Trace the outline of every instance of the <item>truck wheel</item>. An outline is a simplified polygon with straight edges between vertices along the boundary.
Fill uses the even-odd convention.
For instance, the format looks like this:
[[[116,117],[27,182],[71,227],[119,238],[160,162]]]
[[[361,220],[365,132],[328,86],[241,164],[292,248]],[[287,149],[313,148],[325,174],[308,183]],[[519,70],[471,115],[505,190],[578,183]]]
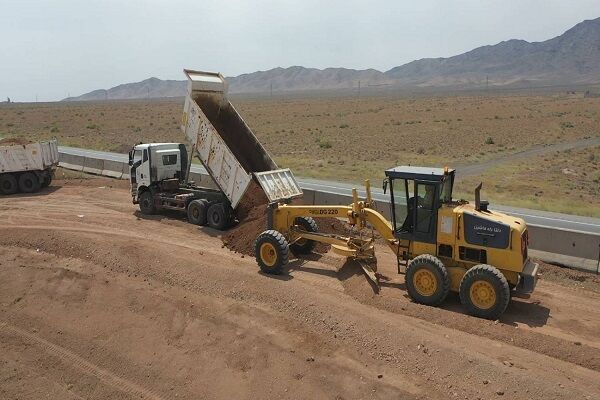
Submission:
[[[48,187],[51,183],[53,178],[52,173],[53,172],[47,172],[44,176],[44,178],[41,184],[41,187],[44,188]]]
[[[510,298],[510,288],[505,276],[495,267],[483,264],[477,265],[469,269],[461,281],[459,294],[462,303],[467,309],[470,315],[488,319],[497,319],[507,308]]]
[[[275,230],[268,230],[261,233],[257,238],[255,242],[255,254],[256,260],[260,268],[264,273],[273,274],[280,274],[287,263],[289,258],[289,246],[287,241],[281,233]]]
[[[315,240],[300,239],[295,242],[289,246],[291,251],[295,255],[308,254],[312,252],[316,244]],[[295,224],[299,226],[303,229],[309,232],[318,232],[318,226],[314,219],[310,217],[297,217],[294,222]]]
[[[18,189],[18,185],[17,180],[14,175],[8,173],[6,174],[0,175],[0,193],[4,195],[9,195],[17,193]]]
[[[437,258],[429,254],[425,254],[416,257],[412,260],[407,268],[405,278],[405,282],[409,296],[417,303],[428,305],[438,305],[444,301],[450,290],[450,279],[447,270],[441,261]]]
[[[150,190],[145,190],[139,197],[139,207],[142,214],[146,215],[150,215],[155,214],[156,208],[154,202],[154,198]]]
[[[225,209],[222,203],[216,203],[211,205],[208,209],[207,213],[207,217],[208,225],[214,229],[223,230],[228,226],[230,221],[230,217],[226,214]]]
[[[190,202],[188,206],[187,211],[188,220],[191,224],[200,225],[205,225],[207,220],[207,212],[208,204],[207,200],[203,199],[198,199]]]
[[[30,172],[26,172],[21,174],[18,181],[20,191],[24,193],[31,193],[35,192],[39,190],[41,186],[38,177],[34,173]]]

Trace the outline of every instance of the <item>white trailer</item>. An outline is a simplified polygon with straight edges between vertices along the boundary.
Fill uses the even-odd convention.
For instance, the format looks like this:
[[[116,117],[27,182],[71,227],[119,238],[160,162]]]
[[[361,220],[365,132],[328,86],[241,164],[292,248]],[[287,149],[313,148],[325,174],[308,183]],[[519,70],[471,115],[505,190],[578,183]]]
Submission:
[[[25,144],[0,144],[0,194],[7,195],[14,194],[19,192],[28,193],[32,193],[37,191],[41,188],[46,187],[51,183],[54,171],[58,165],[59,160],[57,140]]]

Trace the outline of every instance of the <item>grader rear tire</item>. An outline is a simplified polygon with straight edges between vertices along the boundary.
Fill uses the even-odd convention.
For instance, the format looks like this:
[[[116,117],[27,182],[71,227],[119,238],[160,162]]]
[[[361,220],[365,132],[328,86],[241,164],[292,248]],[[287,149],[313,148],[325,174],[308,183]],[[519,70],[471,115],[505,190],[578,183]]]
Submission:
[[[297,256],[299,255],[311,253],[316,245],[316,241],[305,239],[300,239],[294,243],[289,246],[292,253]],[[314,219],[310,217],[297,217],[295,220],[295,224],[298,225],[308,232],[318,232],[318,226]]]
[[[468,270],[461,282],[459,291],[461,302],[467,309],[470,315],[482,318],[495,320],[505,311],[510,300],[510,288],[505,276],[496,268],[490,265],[481,264],[483,265],[477,265]]]
[[[425,254],[416,257],[412,260],[407,268],[405,278],[405,283],[410,297],[417,303],[434,306],[438,305],[444,301],[448,294],[450,289],[450,279],[447,270],[441,261],[432,255]]]
[[[268,230],[261,233],[257,238],[255,242],[255,254],[256,260],[260,268],[264,273],[271,274],[281,274],[289,259],[289,246],[287,241],[281,233],[275,230]]]

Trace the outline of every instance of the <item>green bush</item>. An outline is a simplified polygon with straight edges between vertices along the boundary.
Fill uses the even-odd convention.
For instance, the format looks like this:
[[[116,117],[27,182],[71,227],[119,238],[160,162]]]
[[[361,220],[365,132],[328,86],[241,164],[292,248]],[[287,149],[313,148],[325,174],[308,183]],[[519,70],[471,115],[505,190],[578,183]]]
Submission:
[[[332,147],[332,145],[329,141],[325,140],[326,141],[319,141],[319,147],[324,149],[328,149]]]

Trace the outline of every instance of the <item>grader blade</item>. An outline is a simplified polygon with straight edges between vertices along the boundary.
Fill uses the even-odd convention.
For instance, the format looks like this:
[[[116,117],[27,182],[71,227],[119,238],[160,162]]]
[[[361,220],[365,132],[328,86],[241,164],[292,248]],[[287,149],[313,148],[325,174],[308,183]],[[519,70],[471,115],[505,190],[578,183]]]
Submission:
[[[372,266],[372,263],[366,262],[362,260],[356,260],[363,270],[368,279],[370,279],[378,288],[379,286],[379,281],[376,273]]]

